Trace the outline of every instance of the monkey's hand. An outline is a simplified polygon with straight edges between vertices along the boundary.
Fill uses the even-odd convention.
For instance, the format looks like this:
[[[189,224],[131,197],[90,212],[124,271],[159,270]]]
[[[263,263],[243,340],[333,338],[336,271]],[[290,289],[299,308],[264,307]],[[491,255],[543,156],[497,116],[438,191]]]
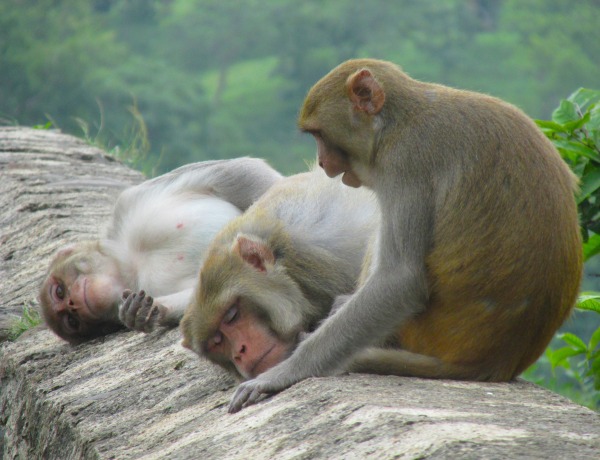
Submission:
[[[264,395],[268,395],[277,393],[308,377],[298,375],[290,368],[288,359],[260,375],[254,379],[244,382],[239,385],[230,403],[228,413],[235,413],[246,407],[256,403]]]
[[[127,290],[122,295],[124,302],[119,309],[119,318],[127,328],[134,330],[148,333],[163,325],[168,312],[166,307],[160,304],[154,302],[154,298],[148,295],[142,290],[137,293]]]

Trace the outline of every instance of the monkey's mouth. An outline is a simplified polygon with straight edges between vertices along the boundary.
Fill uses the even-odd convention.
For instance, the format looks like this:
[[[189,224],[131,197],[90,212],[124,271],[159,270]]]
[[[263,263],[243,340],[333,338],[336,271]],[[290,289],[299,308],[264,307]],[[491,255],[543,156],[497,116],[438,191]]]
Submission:
[[[272,344],[274,345],[264,353],[254,364],[251,368],[248,373],[250,378],[254,378],[272,367],[277,363],[273,364],[269,364],[267,358],[276,347],[276,344]]]
[[[90,305],[88,301],[87,294],[87,286],[88,280],[89,279],[85,278],[83,288],[82,290],[83,294],[83,301],[90,314],[93,314],[94,312]]]

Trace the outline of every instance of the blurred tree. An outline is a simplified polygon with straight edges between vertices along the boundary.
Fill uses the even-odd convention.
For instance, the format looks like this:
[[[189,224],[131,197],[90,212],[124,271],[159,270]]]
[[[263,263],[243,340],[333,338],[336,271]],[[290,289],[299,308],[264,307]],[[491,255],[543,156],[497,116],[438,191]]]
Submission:
[[[380,0],[293,1],[289,0],[224,2],[219,0],[5,0],[0,3],[0,117],[25,124],[42,123],[47,113],[65,131],[81,133],[75,118],[86,121],[111,146],[125,144],[133,119],[127,108],[135,103],[146,122],[151,149],[149,160],[162,172],[185,162],[250,154],[264,156],[286,173],[304,169],[304,160],[314,158],[314,145],[295,131],[296,113],[308,88],[319,78],[344,59],[363,56],[393,60],[416,78],[486,92],[509,100],[536,117],[548,117],[556,100],[577,86],[596,86],[600,73],[596,60],[600,53],[600,11],[597,0],[581,0],[576,7],[561,0],[406,0],[395,2]]]
[[[107,67],[126,58],[125,49],[114,41],[114,31],[101,29],[94,19],[89,2],[82,0],[6,0],[0,3],[0,86],[1,116],[27,124],[35,124],[41,122],[47,114],[68,130],[77,130],[73,117],[96,119],[99,111],[88,83],[97,67]]]
[[[558,0],[530,0],[526,2],[514,0],[505,0],[501,16],[501,29],[518,37],[514,58],[507,63],[518,72],[514,78],[527,82],[534,82],[535,88],[530,88],[536,99],[526,109],[534,116],[548,116],[557,101],[565,94],[580,86],[596,87],[600,78],[600,3],[596,0],[580,0],[575,4]]]

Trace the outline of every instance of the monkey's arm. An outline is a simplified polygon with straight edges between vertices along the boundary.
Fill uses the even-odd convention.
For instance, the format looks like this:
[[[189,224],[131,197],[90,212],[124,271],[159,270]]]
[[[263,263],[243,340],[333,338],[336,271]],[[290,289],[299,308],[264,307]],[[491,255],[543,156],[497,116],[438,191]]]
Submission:
[[[261,395],[280,391],[299,381],[312,376],[330,375],[342,370],[354,354],[368,346],[381,344],[405,319],[424,309],[428,293],[424,257],[432,233],[427,193],[421,195],[414,190],[403,190],[405,200],[395,206],[393,215],[385,216],[379,241],[377,266],[361,288],[334,314],[326,319],[316,331],[303,341],[288,359],[252,380],[241,384],[234,395],[229,408],[230,412],[235,412],[257,401]]]
[[[127,291],[123,292],[124,302],[119,309],[119,319],[130,329],[142,332],[151,332],[161,326],[168,327],[173,327],[178,325],[191,298],[193,289],[187,289],[176,293],[159,297],[155,299],[147,294],[143,290],[137,293]]]
[[[183,166],[143,184],[144,187],[167,186],[175,192],[185,192],[210,193],[229,202],[244,211],[278,180],[282,177],[279,173],[272,168],[262,159],[244,157],[236,159],[199,162]]]

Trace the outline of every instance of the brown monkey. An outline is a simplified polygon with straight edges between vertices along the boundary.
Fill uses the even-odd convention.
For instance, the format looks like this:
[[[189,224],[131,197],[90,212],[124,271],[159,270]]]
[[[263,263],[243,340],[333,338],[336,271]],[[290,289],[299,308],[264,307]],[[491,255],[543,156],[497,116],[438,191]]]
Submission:
[[[391,63],[367,59],[346,61],[312,87],[300,112],[299,127],[316,138],[319,162],[330,177],[342,174],[344,183],[354,187],[366,185],[376,193],[383,218],[369,276],[355,294],[302,343],[287,360],[238,388],[229,409],[234,412],[256,401],[261,394],[277,392],[309,376],[329,375],[344,369],[420,377],[504,381],[514,378],[538,358],[572,308],[578,291],[582,267],[580,239],[574,195],[576,180],[553,146],[526,115],[511,105],[493,97],[413,80]]]
[[[54,257],[40,291],[39,298],[43,314],[49,327],[66,341],[77,343],[119,329],[123,324],[132,329],[149,332],[158,326],[176,325],[188,303],[204,253],[215,234],[229,221],[246,209],[281,176],[260,159],[242,158],[234,160],[210,161],[188,165],[123,191],[116,203],[106,237],[100,240],[75,243],[60,249]],[[156,299],[146,295],[142,288],[148,290]]]
[[[181,323],[184,338],[183,345],[219,364],[241,379],[252,378],[280,362],[289,355],[305,332],[313,330],[319,321],[326,317],[337,295],[353,292],[359,275],[367,241],[376,229],[379,217],[377,202],[369,190],[354,190],[343,186],[340,181],[332,181],[318,168],[310,172],[283,179],[262,196],[245,214],[229,223],[215,238],[210,247],[200,272],[200,281]]]

